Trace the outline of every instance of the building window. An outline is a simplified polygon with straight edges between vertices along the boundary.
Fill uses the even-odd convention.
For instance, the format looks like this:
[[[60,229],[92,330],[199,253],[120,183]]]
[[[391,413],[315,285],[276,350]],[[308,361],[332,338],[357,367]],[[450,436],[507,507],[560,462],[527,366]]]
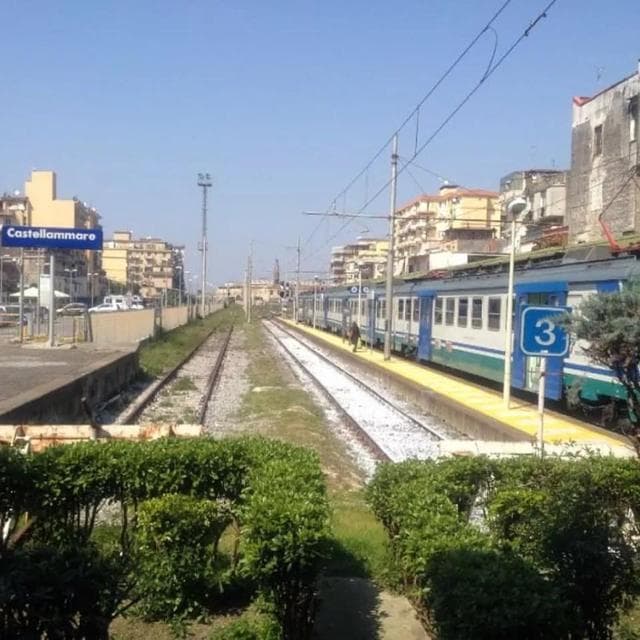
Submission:
[[[434,311],[434,324],[442,324],[443,316],[443,298],[436,298],[435,302]]]
[[[472,298],[472,322],[471,324],[472,328],[482,329],[483,325],[483,298]]]
[[[414,297],[413,302],[413,319],[414,323],[419,321],[419,316],[420,308],[419,299]]]
[[[458,326],[463,327],[467,327],[468,321],[468,298],[464,297],[459,299],[458,308]]]
[[[497,297],[492,297],[488,299],[488,330],[498,331],[500,330],[501,312],[501,299]]]
[[[445,301],[445,325],[453,325],[455,316],[455,298],[447,298]]]
[[[603,125],[597,125],[594,130],[594,156],[599,156],[602,154],[603,140]]]
[[[404,299],[399,299],[398,302],[398,311],[397,316],[399,320],[402,320],[404,316],[404,306],[405,302]]]
[[[412,300],[410,298],[406,300],[405,309],[404,319],[407,321],[411,321]]]
[[[635,142],[637,139],[639,120],[639,100],[638,96],[635,96],[629,100],[629,122],[630,142]]]

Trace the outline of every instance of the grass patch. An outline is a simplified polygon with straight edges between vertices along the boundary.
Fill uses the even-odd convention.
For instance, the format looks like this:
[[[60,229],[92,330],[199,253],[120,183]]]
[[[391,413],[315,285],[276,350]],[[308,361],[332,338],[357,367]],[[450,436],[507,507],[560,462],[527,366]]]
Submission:
[[[218,310],[204,319],[200,319],[166,333],[162,333],[156,338],[145,344],[139,351],[139,363],[144,374],[150,377],[156,377],[162,375],[178,364],[190,351],[203,342],[208,333],[213,330],[222,331],[237,323],[243,316],[242,308],[232,305],[225,309]]]
[[[332,510],[332,527],[334,535],[331,558],[326,573],[331,576],[346,576],[370,578],[381,586],[391,582],[386,569],[388,565],[388,555],[387,536],[384,530],[365,501],[363,491],[337,491],[330,495]]]
[[[183,392],[197,390],[197,387],[189,376],[185,376],[178,379],[172,386],[172,391]]]
[[[348,454],[346,447],[331,430],[327,424],[322,410],[307,391],[299,386],[296,379],[279,354],[270,348],[266,348],[267,338],[265,331],[259,321],[243,326],[246,352],[250,362],[247,372],[250,389],[243,399],[236,416],[239,421],[244,423],[245,430],[280,439],[315,450],[318,454],[330,489],[345,490],[362,486],[363,474]]]

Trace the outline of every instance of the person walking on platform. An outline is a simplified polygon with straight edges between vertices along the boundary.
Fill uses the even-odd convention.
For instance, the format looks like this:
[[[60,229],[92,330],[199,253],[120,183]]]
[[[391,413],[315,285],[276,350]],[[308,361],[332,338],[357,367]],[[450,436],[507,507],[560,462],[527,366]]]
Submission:
[[[350,333],[350,339],[353,346],[353,352],[356,352],[358,346],[358,342],[360,338],[360,331],[357,323],[354,321],[351,326]]]

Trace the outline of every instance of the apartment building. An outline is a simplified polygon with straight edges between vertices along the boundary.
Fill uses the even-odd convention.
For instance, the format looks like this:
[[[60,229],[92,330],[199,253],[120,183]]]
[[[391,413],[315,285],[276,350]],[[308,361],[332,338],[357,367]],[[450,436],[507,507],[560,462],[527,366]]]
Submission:
[[[552,169],[529,169],[510,172],[500,180],[500,200],[502,212],[502,233],[506,245],[511,246],[511,228],[508,212],[509,203],[518,198],[523,198],[526,203],[524,210],[519,214],[516,235],[516,247],[519,252],[525,252],[550,246],[567,244],[567,228],[565,224],[567,171]]]
[[[54,171],[34,170],[25,184],[24,195],[2,196],[0,210],[0,220],[6,224],[17,224],[29,226],[68,227],[95,229],[100,228],[100,216],[95,208],[75,197],[68,199],[59,198],[57,192],[57,177]],[[87,299],[101,287],[101,265],[99,252],[78,250],[54,250],[56,261],[55,288],[68,294],[74,299]],[[25,286],[38,285],[46,273],[48,289],[48,267],[50,250],[24,250],[24,278]],[[3,255],[12,252],[8,249],[3,249]]]
[[[134,239],[132,231],[114,231],[112,239],[104,242],[102,257],[103,270],[113,289],[120,287],[124,291],[138,294],[147,300],[158,300],[167,292],[173,289],[184,289],[183,264],[183,247],[176,247],[159,238],[147,237]]]
[[[423,194],[397,209],[394,218],[394,274],[398,275],[444,268],[490,255],[494,255],[500,251],[499,237],[501,218],[498,193],[481,189],[469,189],[453,185],[443,185],[438,194]]]
[[[331,283],[336,285],[341,284],[356,283],[359,279],[368,280],[378,279],[384,276],[386,267],[389,243],[387,239],[382,239],[359,237],[355,242],[347,245],[332,247],[330,270],[330,277]]]
[[[637,184],[640,177],[640,64],[636,72],[591,97],[580,96],[573,98],[571,157],[571,168],[568,175],[566,220],[570,243],[581,243],[602,239],[604,234],[600,218],[615,237],[640,233],[640,189]]]

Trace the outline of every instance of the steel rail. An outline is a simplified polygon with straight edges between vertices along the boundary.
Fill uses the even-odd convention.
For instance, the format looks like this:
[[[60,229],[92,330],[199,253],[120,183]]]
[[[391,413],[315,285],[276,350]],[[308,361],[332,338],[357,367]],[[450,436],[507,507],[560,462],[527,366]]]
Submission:
[[[332,360],[317,349],[316,345],[311,345],[306,341],[302,340],[301,336],[287,328],[281,323],[276,321],[272,321],[279,329],[302,344],[325,362],[340,370],[341,373],[349,378],[364,390],[404,417],[416,426],[424,430],[439,440],[444,440],[445,437],[432,428],[427,426],[419,420],[399,407],[353,374],[340,367]]]
[[[279,338],[265,322],[265,327],[268,332],[277,343],[285,350],[287,354],[295,363],[313,382],[322,392],[325,397],[354,434],[376,459],[383,462],[392,462],[389,456],[360,425],[356,419],[349,413],[343,407],[331,393],[306,366],[294,355],[289,351]]]
[[[210,402],[211,396],[219,378],[233,332],[233,326],[231,326],[225,338],[221,347],[218,352],[214,366],[208,379],[205,391],[198,413],[198,422],[204,426],[206,417],[210,407]]]

